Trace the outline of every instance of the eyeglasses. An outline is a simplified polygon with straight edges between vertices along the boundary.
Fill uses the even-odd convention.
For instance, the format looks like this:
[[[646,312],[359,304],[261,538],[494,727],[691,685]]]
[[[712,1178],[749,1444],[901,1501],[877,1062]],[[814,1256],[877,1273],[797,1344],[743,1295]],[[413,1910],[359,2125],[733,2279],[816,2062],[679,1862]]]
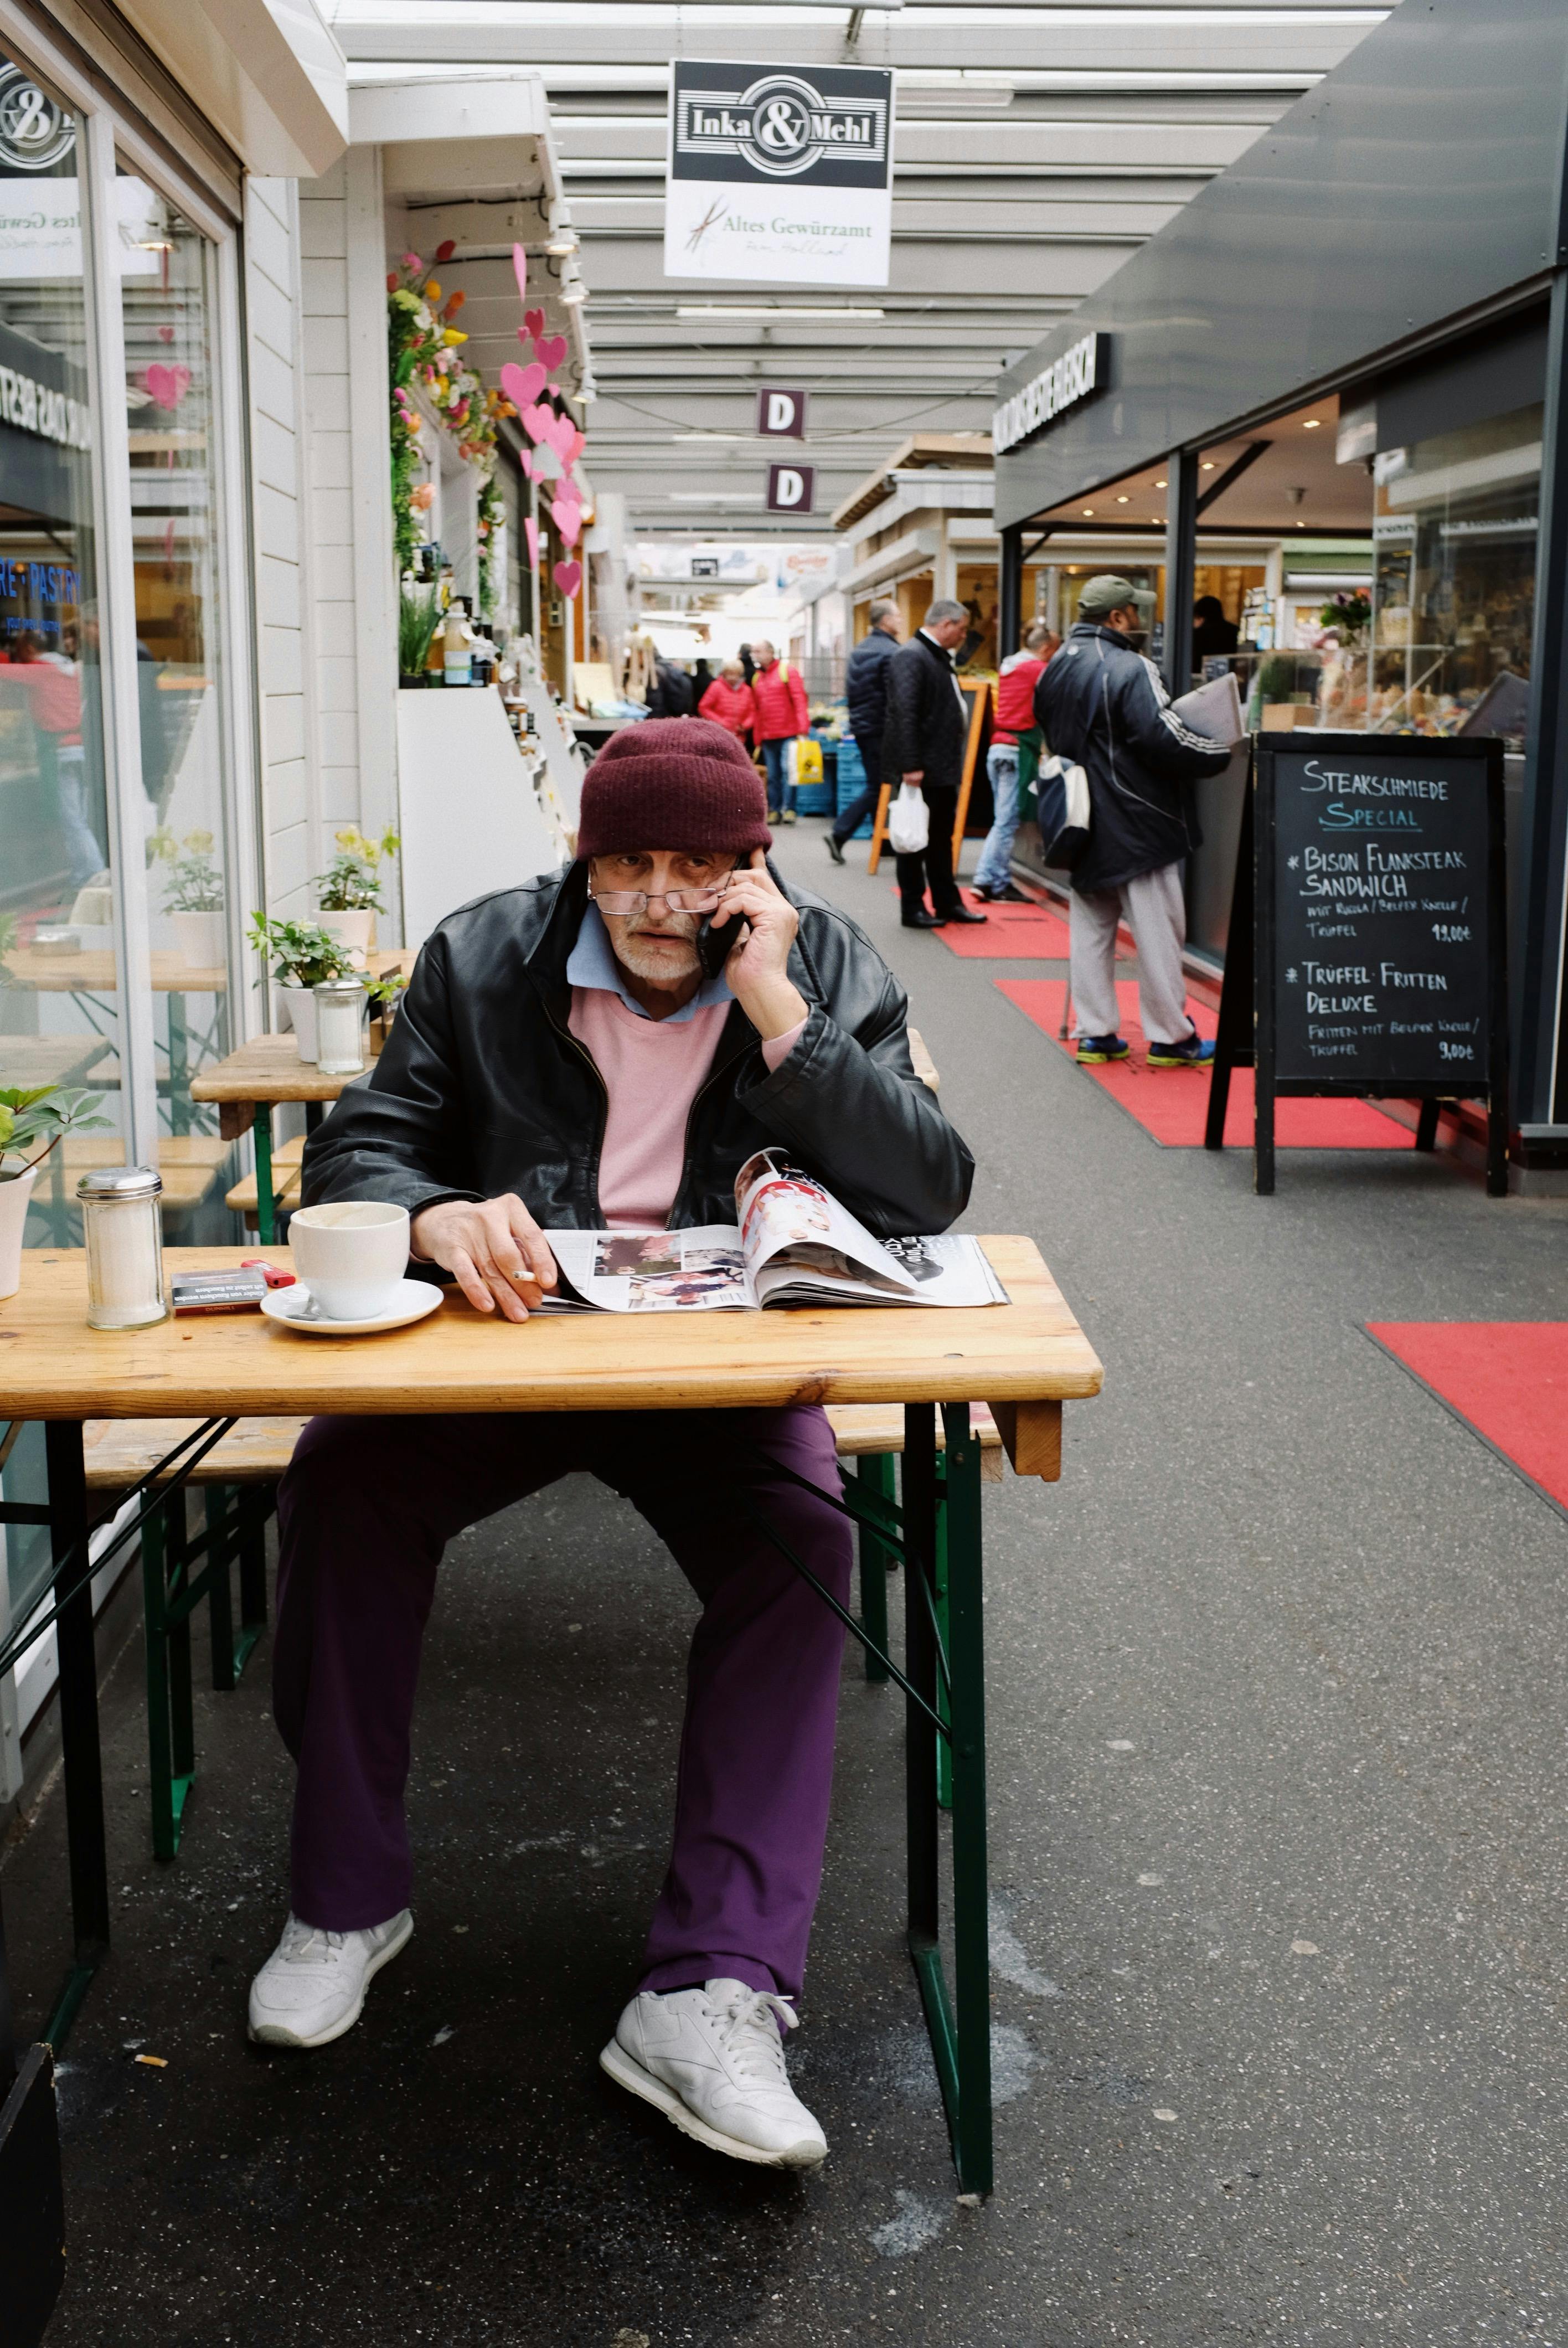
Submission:
[[[663,891],[590,891],[590,897],[603,913],[620,917],[642,915],[653,901],[662,902],[670,911],[702,915],[716,911],[733,876],[727,873],[717,882],[700,888]]]

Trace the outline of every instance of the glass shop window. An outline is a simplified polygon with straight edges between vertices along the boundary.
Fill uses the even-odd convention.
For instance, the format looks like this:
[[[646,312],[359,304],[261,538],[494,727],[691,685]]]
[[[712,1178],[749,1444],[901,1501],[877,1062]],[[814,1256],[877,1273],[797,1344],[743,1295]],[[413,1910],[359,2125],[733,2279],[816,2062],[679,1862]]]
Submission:
[[[1422,734],[1496,733],[1514,750],[1522,750],[1528,718],[1543,410],[1539,404],[1405,448],[1387,450],[1375,458],[1376,499],[1367,721],[1371,730]]]
[[[218,667],[220,644],[214,256],[209,242],[158,191],[123,169],[118,180],[124,258],[122,279],[142,783],[146,802],[147,866],[166,1229],[183,1240],[219,1236],[228,1147],[218,1138],[216,1109],[190,1099],[190,1077],[230,1049],[229,881],[226,834],[227,778]]]
[[[95,427],[87,393],[82,210],[77,122],[32,70],[0,52],[0,1086],[98,1091],[115,1129],[59,1143],[33,1175],[26,1243],[65,1242],[80,1236],[67,1196],[81,1165],[120,1157],[118,996],[99,680],[95,532],[90,455]]]

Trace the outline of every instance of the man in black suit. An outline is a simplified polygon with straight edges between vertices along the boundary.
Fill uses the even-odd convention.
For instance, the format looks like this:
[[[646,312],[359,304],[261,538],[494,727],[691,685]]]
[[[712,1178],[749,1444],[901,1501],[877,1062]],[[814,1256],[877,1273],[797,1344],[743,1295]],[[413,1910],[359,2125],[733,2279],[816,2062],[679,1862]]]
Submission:
[[[882,778],[896,789],[904,783],[919,785],[929,812],[929,842],[922,853],[897,857],[903,925],[916,929],[983,921],[987,916],[964,905],[953,872],[952,839],[968,726],[968,713],[953,670],[952,653],[968,630],[968,614],[963,603],[941,599],[931,605],[918,632],[886,663],[886,711]],[[928,911],[924,902],[927,883],[932,903]]]

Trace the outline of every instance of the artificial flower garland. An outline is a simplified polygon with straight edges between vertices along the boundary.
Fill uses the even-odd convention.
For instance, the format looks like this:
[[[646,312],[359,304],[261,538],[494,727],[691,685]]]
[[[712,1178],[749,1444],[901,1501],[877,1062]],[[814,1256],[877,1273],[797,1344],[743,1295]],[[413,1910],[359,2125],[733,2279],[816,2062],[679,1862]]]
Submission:
[[[387,278],[391,441],[391,481],[396,565],[400,574],[413,568],[422,541],[420,520],[435,499],[432,484],[417,482],[424,421],[410,391],[420,390],[444,427],[456,441],[460,457],[480,469],[479,517],[481,543],[480,614],[489,617],[495,592],[494,563],[502,504],[495,476],[499,420],[518,412],[499,392],[487,391],[477,375],[456,355],[467,337],[453,323],[466,298],[459,289],[443,298],[440,283],[416,253],[409,251]],[[450,258],[455,246],[450,240],[436,249],[437,265]]]

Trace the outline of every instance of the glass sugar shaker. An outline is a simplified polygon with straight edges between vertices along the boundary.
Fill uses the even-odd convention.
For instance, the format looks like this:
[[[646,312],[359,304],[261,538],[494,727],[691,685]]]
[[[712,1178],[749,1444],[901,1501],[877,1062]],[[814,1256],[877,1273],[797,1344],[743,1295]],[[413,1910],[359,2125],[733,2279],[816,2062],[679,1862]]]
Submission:
[[[316,1008],[317,1034],[316,1065],[322,1074],[348,1076],[361,1073],[365,1066],[364,1034],[366,996],[362,977],[343,976],[321,982],[313,989]]]
[[[165,1319],[160,1202],[162,1182],[156,1169],[117,1166],[88,1171],[77,1181],[77,1195],[81,1203],[87,1262],[87,1325],[100,1329],[128,1329],[149,1324]]]

